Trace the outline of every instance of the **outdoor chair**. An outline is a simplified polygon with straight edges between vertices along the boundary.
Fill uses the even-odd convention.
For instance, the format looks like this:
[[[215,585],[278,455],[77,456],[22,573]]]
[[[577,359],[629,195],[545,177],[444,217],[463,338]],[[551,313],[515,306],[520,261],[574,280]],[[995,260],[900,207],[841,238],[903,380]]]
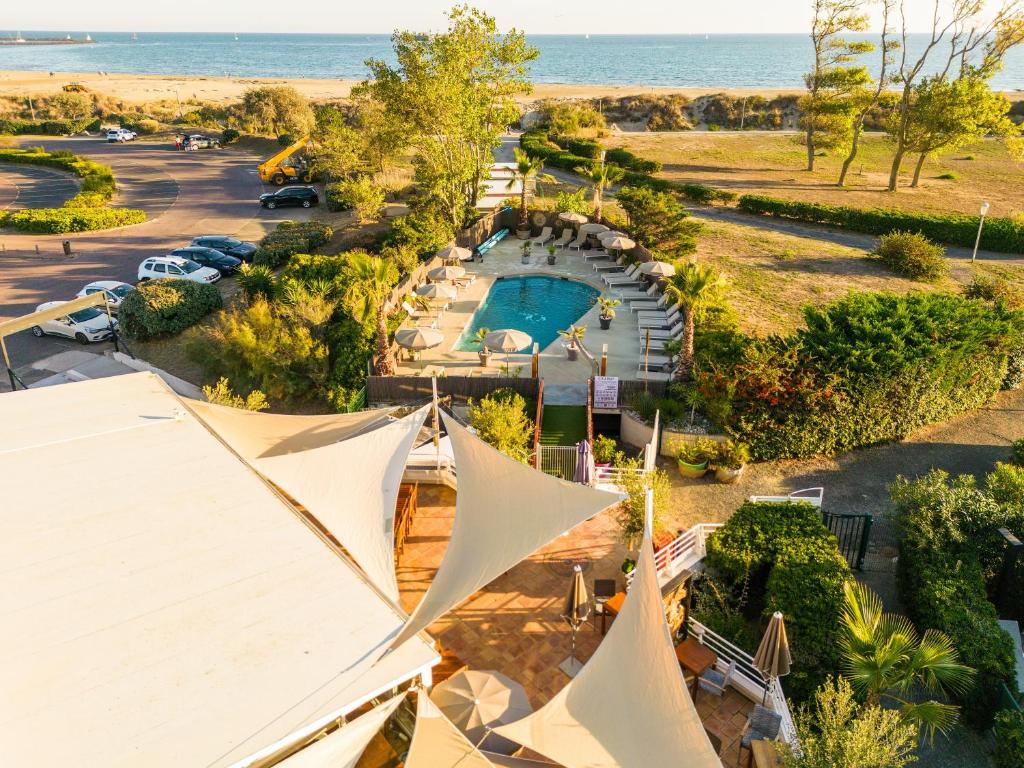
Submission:
[[[603,280],[609,288],[629,286],[642,286],[645,284],[642,279],[639,271],[639,267],[635,266],[622,275],[604,275]]]
[[[606,627],[607,615],[604,609],[604,605],[616,592],[616,583],[614,579],[595,579],[593,591],[594,599],[594,608],[593,617],[596,630],[598,617],[601,618],[602,635]]]
[[[656,311],[664,307],[667,299],[664,295],[655,300],[651,299],[645,300],[634,300],[629,302],[629,307],[632,312],[648,311]]]
[[[567,247],[570,249],[574,248],[578,250],[582,249],[582,246],[586,244],[587,240],[587,236],[582,234],[578,235],[576,239],[569,243]]]
[[[423,325],[423,321],[427,321],[427,327],[437,329],[439,324],[439,317],[435,317],[432,313],[414,308],[407,302],[402,302],[402,309],[415,321],[417,325]]]
[[[609,260],[613,258],[606,252],[602,250],[591,250],[584,254],[584,261],[599,260]]]
[[[782,720],[781,715],[766,707],[756,703],[742,732],[738,753],[737,764],[738,766],[744,749],[750,750],[751,742],[758,740],[776,740],[779,734]]]
[[[737,662],[732,660],[724,673],[720,672],[713,668],[706,671],[699,679],[699,685],[701,689],[719,697],[724,695],[725,689],[735,674],[737,669]]]
[[[560,237],[552,243],[555,246],[561,248],[565,248],[571,240],[574,233],[571,227],[567,227],[560,232]]]
[[[545,226],[537,238],[534,238],[531,242],[532,245],[540,246],[543,245],[552,238],[552,227]]]
[[[660,371],[650,371],[638,370],[637,379],[641,381],[656,382],[667,382],[671,381],[673,377],[673,373]],[[686,682],[688,686],[694,681],[692,675],[686,678]]]
[[[645,289],[636,287],[616,290],[615,297],[625,302],[638,301],[656,299],[661,295],[657,285],[655,284]]]
[[[652,340],[662,340],[680,337],[682,330],[682,323],[676,317],[676,321],[668,329],[648,328],[639,330],[639,338],[642,344],[648,338]]]
[[[594,270],[599,273],[606,272],[623,272],[627,268],[626,266],[624,257],[621,257],[613,262],[593,265]]]

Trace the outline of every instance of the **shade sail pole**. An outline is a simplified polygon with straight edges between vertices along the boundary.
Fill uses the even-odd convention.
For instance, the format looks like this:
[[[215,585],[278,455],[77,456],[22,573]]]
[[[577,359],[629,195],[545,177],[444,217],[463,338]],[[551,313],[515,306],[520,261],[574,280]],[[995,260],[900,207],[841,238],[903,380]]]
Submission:
[[[437,383],[436,375],[431,377],[432,391],[432,413],[433,443],[435,448],[436,466],[436,470],[440,471],[441,463],[439,437],[440,428],[439,421]]]

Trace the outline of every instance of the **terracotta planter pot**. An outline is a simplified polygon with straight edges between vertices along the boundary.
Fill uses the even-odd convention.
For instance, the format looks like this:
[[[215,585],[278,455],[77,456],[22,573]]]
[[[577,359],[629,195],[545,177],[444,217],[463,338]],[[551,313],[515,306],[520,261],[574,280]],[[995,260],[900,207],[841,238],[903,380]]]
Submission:
[[[737,469],[725,468],[717,468],[715,471],[715,478],[717,482],[725,484],[734,484],[739,480],[743,473],[745,466]]]
[[[708,462],[706,461],[700,464],[691,464],[679,459],[677,463],[678,470],[680,475],[685,478],[701,478],[708,472]]]

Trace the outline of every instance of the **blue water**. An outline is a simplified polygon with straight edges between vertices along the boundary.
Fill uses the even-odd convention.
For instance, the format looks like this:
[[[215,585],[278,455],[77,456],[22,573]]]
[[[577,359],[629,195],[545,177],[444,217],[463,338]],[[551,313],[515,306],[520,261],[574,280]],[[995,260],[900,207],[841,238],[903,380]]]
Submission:
[[[371,57],[394,61],[388,34],[241,34],[237,42],[231,34],[138,32],[138,41],[132,41],[129,33],[89,31],[96,44],[65,46],[0,46],[0,70],[28,70],[255,77],[363,79],[367,74],[365,60]],[[542,83],[653,85],[685,87],[728,87],[803,88],[802,76],[811,63],[811,45],[806,34],[730,34],[696,35],[528,35],[529,42],[540,49],[540,58],[531,67],[532,80]],[[1003,90],[1024,89],[1024,50],[1019,46],[1008,55],[1005,69],[994,78],[993,86]],[[922,35],[910,35],[907,48],[911,55],[921,50],[926,38]],[[38,32],[22,30],[23,36],[63,36],[68,31]],[[872,69],[877,63],[875,55],[865,58]],[[74,38],[83,38],[86,32],[71,32]],[[14,31],[0,31],[0,36],[11,37]]]
[[[512,328],[529,334],[542,350],[558,337],[558,331],[566,329],[596,304],[599,291],[581,282],[543,276],[524,276],[499,279],[492,286],[486,298],[476,311],[470,324],[463,333],[455,347],[458,351],[476,351],[480,347],[472,341],[480,327],[487,328],[491,331]]]

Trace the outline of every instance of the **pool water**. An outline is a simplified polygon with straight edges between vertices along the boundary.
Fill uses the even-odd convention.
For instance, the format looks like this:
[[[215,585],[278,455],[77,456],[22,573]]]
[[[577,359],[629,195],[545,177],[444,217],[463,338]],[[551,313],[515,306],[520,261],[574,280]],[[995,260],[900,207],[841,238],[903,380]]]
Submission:
[[[558,337],[558,331],[565,329],[577,321],[596,303],[600,291],[584,283],[546,276],[519,276],[496,280],[454,348],[459,351],[475,351],[480,348],[473,340],[479,328],[484,327],[493,330],[512,328],[529,334],[542,350]]]

